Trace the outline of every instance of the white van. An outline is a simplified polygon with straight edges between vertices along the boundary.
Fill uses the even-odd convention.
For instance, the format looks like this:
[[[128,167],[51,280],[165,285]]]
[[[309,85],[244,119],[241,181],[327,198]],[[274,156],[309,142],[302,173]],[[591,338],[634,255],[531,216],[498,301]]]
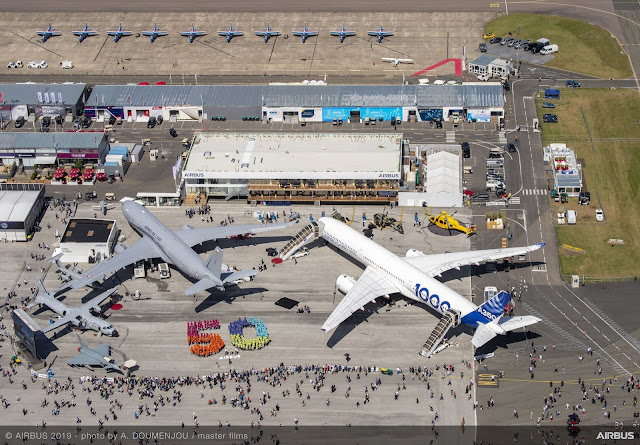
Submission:
[[[540,50],[540,54],[544,55],[556,53],[558,52],[558,45],[556,44],[551,44],[553,45],[548,45],[544,47]]]
[[[477,76],[478,81],[488,81],[490,78],[491,77],[489,73],[482,73]]]
[[[504,158],[490,158],[486,160],[486,167],[488,168],[492,168],[503,167],[504,165]]]
[[[495,191],[500,188],[504,189],[506,188],[506,184],[502,181],[488,180],[490,181],[486,181],[485,191]]]
[[[573,210],[568,210],[566,213],[567,220],[567,224],[571,225],[575,225],[576,223],[577,216],[577,212]]]

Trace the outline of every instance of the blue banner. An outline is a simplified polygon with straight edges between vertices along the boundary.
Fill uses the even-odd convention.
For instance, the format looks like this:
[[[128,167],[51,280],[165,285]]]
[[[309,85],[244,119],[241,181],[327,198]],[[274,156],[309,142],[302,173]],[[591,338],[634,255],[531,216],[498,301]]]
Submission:
[[[435,109],[417,109],[420,116],[421,121],[434,121],[438,119],[443,120],[443,111],[440,107]]]

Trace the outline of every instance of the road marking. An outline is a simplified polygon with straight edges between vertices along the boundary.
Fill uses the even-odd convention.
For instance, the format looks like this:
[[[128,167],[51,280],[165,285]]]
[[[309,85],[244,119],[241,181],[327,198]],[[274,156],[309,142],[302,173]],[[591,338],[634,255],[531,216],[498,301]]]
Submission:
[[[478,387],[485,386],[499,388],[499,380],[498,375],[489,373],[482,371],[478,371],[476,375],[476,383]]]
[[[501,5],[498,3],[490,3],[490,7],[495,8],[499,8]]]

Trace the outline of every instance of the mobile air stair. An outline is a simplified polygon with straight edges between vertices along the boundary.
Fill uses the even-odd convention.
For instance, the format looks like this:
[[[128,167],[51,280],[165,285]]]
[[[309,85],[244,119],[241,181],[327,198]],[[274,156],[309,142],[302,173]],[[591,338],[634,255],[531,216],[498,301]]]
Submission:
[[[319,229],[318,224],[314,221],[306,226],[292,239],[280,250],[280,257],[283,261],[286,260],[301,247],[307,242],[313,238],[319,238]]]
[[[425,356],[428,358],[433,355],[448,331],[452,327],[457,326],[460,322],[460,314],[458,311],[450,309],[445,312],[432,332],[425,344],[424,344],[420,355]]]

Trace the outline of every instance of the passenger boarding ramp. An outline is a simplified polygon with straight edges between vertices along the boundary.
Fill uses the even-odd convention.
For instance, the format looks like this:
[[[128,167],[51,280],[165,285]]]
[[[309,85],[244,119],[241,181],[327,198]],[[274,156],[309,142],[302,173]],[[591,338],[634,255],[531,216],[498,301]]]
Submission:
[[[456,326],[460,323],[460,314],[458,311],[450,309],[445,312],[432,332],[430,336],[424,345],[420,354],[428,358],[433,355],[448,331],[451,327]]]
[[[280,250],[280,257],[283,261],[286,260],[295,252],[307,242],[313,238],[319,238],[319,229],[318,224],[314,221],[306,226],[292,239]]]

